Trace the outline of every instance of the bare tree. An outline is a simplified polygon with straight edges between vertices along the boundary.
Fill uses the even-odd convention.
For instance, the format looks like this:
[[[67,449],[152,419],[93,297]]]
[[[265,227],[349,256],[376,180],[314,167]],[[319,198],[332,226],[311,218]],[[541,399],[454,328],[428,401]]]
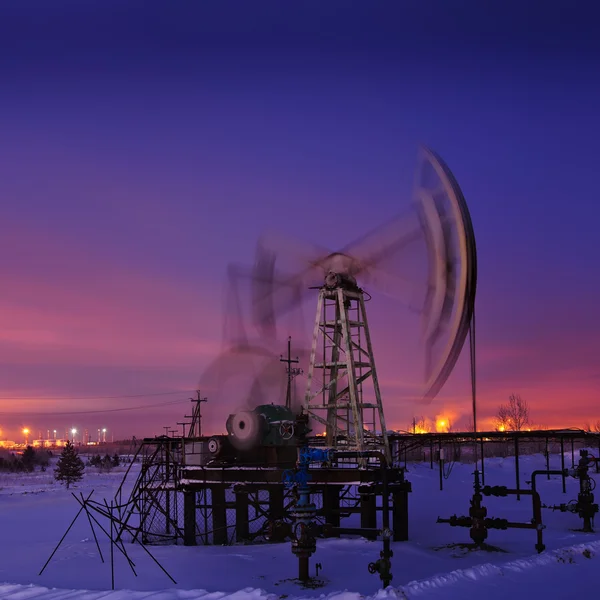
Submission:
[[[410,430],[413,433],[428,433],[432,430],[430,426],[426,419],[422,416],[418,417],[414,416],[411,423]]]
[[[597,420],[593,427],[594,432],[599,433],[600,433],[600,420]]]
[[[523,400],[520,395],[510,394],[508,403],[500,405],[496,417],[496,429],[500,431],[521,431],[526,425],[530,424],[530,417],[529,406],[526,400]]]

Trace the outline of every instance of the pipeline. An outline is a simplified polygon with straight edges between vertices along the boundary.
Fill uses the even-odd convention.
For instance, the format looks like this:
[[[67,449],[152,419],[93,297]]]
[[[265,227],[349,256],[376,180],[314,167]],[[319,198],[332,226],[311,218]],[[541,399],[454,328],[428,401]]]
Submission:
[[[370,574],[378,573],[385,589],[389,586],[393,577],[391,570],[391,559],[393,555],[390,545],[392,534],[390,527],[389,516],[389,498],[387,469],[388,465],[386,457],[382,451],[376,450],[369,450],[367,451],[335,451],[335,457],[356,458],[376,458],[379,462],[381,472],[382,494],[382,508],[383,512],[382,523],[382,530],[383,548],[380,554],[380,558],[374,562],[369,563],[368,568]]]
[[[543,507],[564,512],[571,512],[579,515],[583,520],[582,532],[593,532],[594,518],[599,509],[598,504],[594,503],[594,494],[592,493],[595,488],[595,483],[594,479],[590,477],[589,472],[590,465],[595,462],[598,463],[598,459],[590,454],[586,449],[581,449],[579,462],[576,468],[569,470],[565,469],[565,473],[579,479],[579,491],[577,500],[564,504]]]
[[[534,529],[537,535],[536,549],[540,554],[545,548],[543,541],[543,532],[544,526],[542,520],[542,505],[540,496],[535,487],[535,477],[531,490],[510,489],[505,486],[480,486],[479,473],[477,469],[474,473],[474,493],[470,503],[469,516],[458,517],[454,515],[449,518],[438,517],[437,522],[462,527],[470,527],[470,537],[476,545],[481,547],[487,538],[489,529],[496,529],[505,530],[509,528]],[[487,517],[487,508],[482,505],[483,496],[505,497],[509,495],[520,495],[520,494],[532,496],[532,505],[533,517],[530,523],[511,522],[506,519]],[[546,471],[535,471],[536,475],[549,473]]]
[[[296,471],[284,471],[283,480],[287,486],[297,484],[298,499],[290,515],[295,520],[292,539],[292,551],[299,561],[298,579],[303,582],[309,581],[309,560],[316,550],[315,528],[313,520],[316,513],[316,506],[310,500],[310,489],[308,482],[310,478],[309,467],[311,462],[329,463],[338,458],[354,458],[358,459],[373,458],[378,460],[381,471],[383,522],[382,532],[383,546],[379,559],[368,564],[368,569],[371,574],[378,572],[385,588],[389,585],[392,579],[391,568],[391,559],[393,555],[390,545],[392,534],[390,527],[389,514],[388,462],[384,453],[378,450],[356,451],[343,451],[331,449],[313,448],[303,444],[298,451],[298,458]],[[361,529],[357,529],[352,532],[366,533]]]
[[[534,489],[529,490],[511,489],[504,486],[485,486],[482,490],[482,495],[502,497],[509,495],[528,495],[532,496],[532,501],[533,517],[531,523],[510,522],[506,521],[506,528],[535,529],[537,534],[537,541],[535,547],[539,554],[546,548],[543,542],[543,530],[545,527],[542,521],[542,505],[539,493]],[[541,474],[546,472],[540,471]],[[497,489],[498,493],[495,493]]]

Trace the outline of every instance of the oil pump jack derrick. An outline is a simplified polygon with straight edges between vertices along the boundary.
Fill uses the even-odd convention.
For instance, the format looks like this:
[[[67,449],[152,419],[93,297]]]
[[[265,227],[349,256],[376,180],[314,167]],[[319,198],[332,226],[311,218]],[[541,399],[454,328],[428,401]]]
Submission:
[[[291,521],[292,552],[299,558],[299,578],[307,581],[309,558],[316,550],[313,530],[317,508],[310,496],[321,493],[324,505],[337,506],[344,486],[357,486],[361,511],[361,528],[341,527],[339,510],[328,511],[327,531],[339,535],[359,532],[374,538],[381,534],[384,544],[379,560],[368,565],[371,573],[378,572],[385,586],[390,582],[390,535],[407,540],[409,484],[401,467],[393,463],[365,302],[380,294],[420,315],[422,322],[422,350],[424,385],[410,395],[428,404],[438,393],[455,367],[472,322],[476,287],[476,247],[468,208],[455,178],[439,156],[423,148],[417,170],[414,200],[407,212],[336,251],[268,233],[259,238],[253,268],[234,266],[229,268],[229,321],[224,324],[225,349],[203,372],[199,387],[208,390],[215,404],[244,407],[227,417],[227,435],[212,437],[207,446],[212,459],[201,471],[187,464],[182,479],[191,494],[210,486],[216,489],[227,481],[255,487],[267,475],[294,489],[297,498],[287,516]],[[300,334],[303,303],[318,296],[310,344],[295,343],[296,359],[281,358],[280,351],[293,330]],[[248,504],[239,492],[236,510],[236,536],[245,540],[248,536],[246,514]],[[291,387],[295,381],[292,363],[306,370],[306,389],[298,403]],[[213,531],[223,532],[225,503],[222,498],[212,506]],[[190,542],[195,543],[195,512],[190,509],[185,520]],[[273,479],[268,486],[273,492],[272,513],[279,519],[282,513]],[[418,359],[418,341],[405,336],[403,341]],[[383,529],[377,527],[378,496],[382,498]],[[245,302],[240,298],[249,283],[250,293]],[[282,359],[288,366],[286,378],[281,367]],[[228,469],[234,465],[243,465],[244,469]],[[327,497],[321,486],[327,482]]]
[[[350,450],[363,451],[369,447],[383,445],[387,462],[391,464],[391,455],[368,323],[363,292],[352,275],[340,269],[339,271],[330,270],[325,277],[324,284],[319,291],[309,366],[305,408],[312,418],[326,426],[326,445],[333,448],[342,441]],[[363,402],[363,382],[371,378],[374,391],[374,402]],[[323,385],[313,392],[314,373],[320,369]],[[324,348],[320,363],[316,359],[318,347]],[[372,422],[366,423],[368,409],[372,410]]]
[[[414,200],[409,210],[336,252],[273,235],[264,235],[259,242],[252,278],[252,303],[254,324],[261,340],[270,344],[276,343],[278,320],[286,314],[298,309],[309,293],[318,288],[317,310],[314,324],[303,409],[315,424],[324,427],[327,446],[350,451],[383,450],[389,465],[391,455],[365,302],[372,296],[360,286],[365,285],[420,314],[422,320],[425,380],[421,395],[422,402],[428,403],[438,394],[456,364],[472,322],[476,287],[476,246],[469,211],[458,183],[442,159],[429,149],[422,149],[416,176]],[[415,272],[415,250],[423,256],[422,267]]]

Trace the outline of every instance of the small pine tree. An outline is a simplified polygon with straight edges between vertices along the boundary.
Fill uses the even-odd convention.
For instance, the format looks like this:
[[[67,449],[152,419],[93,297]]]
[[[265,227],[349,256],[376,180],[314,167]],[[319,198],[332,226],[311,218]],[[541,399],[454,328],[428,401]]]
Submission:
[[[65,482],[68,490],[70,484],[82,480],[85,465],[75,450],[73,444],[68,440],[59,458],[55,472],[55,479],[58,481]]]
[[[22,455],[21,461],[22,459],[23,466],[26,471],[30,472],[34,471],[34,466],[36,458],[36,452],[32,446],[28,445]]]
[[[120,458],[116,451],[111,460],[112,464],[113,467],[117,467],[120,466]]]
[[[101,467],[102,465],[102,460],[100,456],[100,455],[95,454],[90,460],[89,458],[89,464],[92,466],[97,467]]]

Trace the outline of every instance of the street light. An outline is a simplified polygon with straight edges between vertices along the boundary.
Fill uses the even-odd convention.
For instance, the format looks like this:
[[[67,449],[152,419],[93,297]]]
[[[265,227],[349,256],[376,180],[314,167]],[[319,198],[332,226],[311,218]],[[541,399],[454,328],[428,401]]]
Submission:
[[[105,428],[102,429],[103,437],[103,442],[106,443],[106,435],[107,429]]]
[[[28,440],[29,430],[28,428],[24,428],[23,431],[24,436],[25,434],[25,445],[28,445]]]
[[[73,428],[71,429],[72,439],[73,444],[75,441],[75,435],[77,432],[76,428]]]

